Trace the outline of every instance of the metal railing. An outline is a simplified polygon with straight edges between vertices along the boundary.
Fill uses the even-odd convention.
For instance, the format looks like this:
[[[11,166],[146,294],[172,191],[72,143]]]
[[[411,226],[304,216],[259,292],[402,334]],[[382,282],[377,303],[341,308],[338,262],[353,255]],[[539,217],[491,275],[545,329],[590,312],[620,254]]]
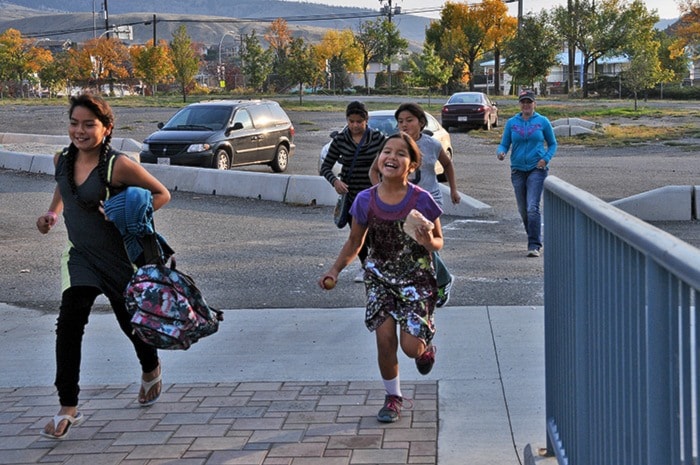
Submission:
[[[548,449],[562,465],[697,465],[700,437],[698,419],[700,393],[697,378],[700,368],[697,345],[700,338],[697,303],[700,295],[700,250],[650,225],[551,175],[545,182],[544,201],[544,232],[547,248],[544,255],[546,403]]]

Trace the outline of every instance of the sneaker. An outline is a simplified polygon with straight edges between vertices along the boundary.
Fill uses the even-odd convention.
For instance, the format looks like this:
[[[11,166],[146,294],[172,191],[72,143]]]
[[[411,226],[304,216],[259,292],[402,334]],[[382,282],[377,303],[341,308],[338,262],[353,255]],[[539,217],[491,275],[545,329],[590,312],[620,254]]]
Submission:
[[[391,423],[395,422],[399,419],[400,415],[400,410],[403,404],[403,398],[399,396],[391,395],[386,395],[384,405],[380,410],[377,415],[377,421],[385,423]]]
[[[528,249],[527,257],[540,257],[540,253],[539,249],[530,249],[529,251]]]
[[[354,282],[357,283],[363,283],[364,281],[364,276],[365,272],[363,268],[361,268],[356,276],[355,275]]]
[[[454,275],[450,274],[450,281],[446,285],[438,287],[436,306],[439,308],[445,306],[448,302],[450,298],[450,293],[455,279]]]
[[[423,354],[416,358],[415,361],[418,372],[423,375],[427,375],[431,371],[435,361],[436,347],[431,344],[429,344]]]

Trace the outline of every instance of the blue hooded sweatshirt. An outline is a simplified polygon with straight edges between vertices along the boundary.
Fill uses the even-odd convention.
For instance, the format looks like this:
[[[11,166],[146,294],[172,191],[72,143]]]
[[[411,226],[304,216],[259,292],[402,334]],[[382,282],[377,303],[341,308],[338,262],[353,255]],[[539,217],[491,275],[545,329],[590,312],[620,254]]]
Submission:
[[[497,153],[507,153],[511,147],[510,162],[511,168],[520,171],[530,171],[535,169],[539,160],[544,159],[548,165],[550,160],[554,157],[557,149],[557,143],[551,123],[547,118],[536,112],[527,120],[523,120],[521,112],[508,120],[505,126],[501,142],[497,149]],[[544,141],[547,146],[546,151]]]

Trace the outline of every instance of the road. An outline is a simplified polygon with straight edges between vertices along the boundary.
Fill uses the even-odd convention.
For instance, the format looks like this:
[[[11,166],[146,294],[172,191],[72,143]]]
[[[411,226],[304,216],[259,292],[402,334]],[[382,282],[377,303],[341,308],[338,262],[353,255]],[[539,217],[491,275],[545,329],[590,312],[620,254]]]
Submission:
[[[364,304],[363,286],[351,281],[358,268],[356,263],[342,274],[338,287],[328,293],[316,288],[316,279],[334,260],[348,232],[334,228],[330,207],[287,205],[256,200],[198,195],[175,191],[172,202],[155,215],[158,227],[176,251],[180,268],[193,276],[212,305],[225,309],[240,308],[358,307]],[[495,145],[466,132],[452,133],[458,184],[461,191],[494,207],[494,214],[474,221],[444,216],[445,247],[442,255],[457,279],[450,305],[543,305],[543,281],[542,259],[525,258],[526,238],[515,208],[507,163],[495,160]],[[54,181],[48,176],[0,170],[0,263],[0,302],[54,312],[59,302],[59,258],[66,240],[63,226],[42,237],[33,224],[49,203]],[[609,202],[665,185],[697,185],[700,161],[695,143],[691,148],[653,143],[633,147],[594,149],[563,143],[551,166],[551,173]],[[343,126],[343,114],[326,112],[289,112],[297,130],[297,152],[288,169],[293,174],[315,174],[319,149],[328,139],[329,131]],[[0,108],[0,126],[4,132],[62,134],[65,129],[66,110],[62,107],[15,107],[11,113],[6,105]],[[175,110],[171,109],[128,109],[117,107],[117,136],[142,139]],[[698,238],[695,221],[683,233],[690,242]],[[245,169],[268,172],[268,167],[253,167]]]

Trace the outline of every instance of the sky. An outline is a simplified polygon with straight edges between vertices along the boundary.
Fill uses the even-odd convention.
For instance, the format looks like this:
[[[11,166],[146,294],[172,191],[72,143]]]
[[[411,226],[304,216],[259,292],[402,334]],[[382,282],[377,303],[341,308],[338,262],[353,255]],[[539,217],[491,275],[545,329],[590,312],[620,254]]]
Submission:
[[[402,10],[407,13],[410,12],[414,14],[421,12],[423,16],[438,17],[440,7],[444,4],[444,0],[391,0],[393,6],[401,6]],[[656,9],[660,19],[677,19],[680,15],[678,4],[675,0],[643,0],[649,10]],[[387,5],[389,0],[355,0],[290,0],[293,1],[300,1],[337,6],[360,7],[360,8],[379,9],[382,4]],[[523,13],[526,14],[531,11],[536,13],[544,9],[548,9],[558,5],[566,5],[566,0],[523,0]],[[518,2],[509,3],[510,14],[516,17],[518,12]],[[432,9],[435,12],[425,12]]]

